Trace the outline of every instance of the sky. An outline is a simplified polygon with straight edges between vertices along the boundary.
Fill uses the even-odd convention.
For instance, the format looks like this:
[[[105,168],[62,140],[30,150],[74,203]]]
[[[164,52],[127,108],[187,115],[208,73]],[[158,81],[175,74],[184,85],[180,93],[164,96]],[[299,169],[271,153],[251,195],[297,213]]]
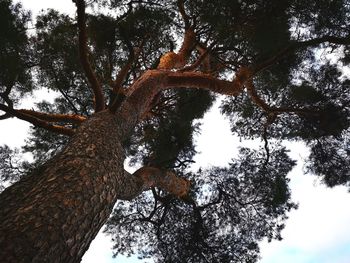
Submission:
[[[292,158],[298,160],[298,164],[289,175],[292,192],[292,199],[299,204],[299,208],[290,213],[285,228],[282,232],[283,241],[273,241],[269,243],[264,240],[261,244],[261,263],[350,263],[350,195],[345,187],[335,187],[331,189],[322,185],[316,177],[303,174],[303,160],[307,155],[307,149],[301,144],[287,144],[292,149],[291,154]],[[237,147],[241,142],[230,133],[228,120],[221,116],[216,103],[216,107],[205,115],[202,127],[202,133],[196,139],[198,145],[197,149],[200,153],[195,159],[197,167],[215,165],[224,167],[237,152]],[[116,262],[127,263],[136,263],[143,262],[134,257],[130,258],[120,257],[113,259],[111,250],[112,244],[101,232],[92,243],[88,251],[83,258],[82,263],[112,263]],[[13,147],[18,147],[22,145],[29,127],[27,123],[13,119],[0,121],[0,145],[7,144]],[[75,12],[74,6],[71,0],[22,0],[24,8],[32,10],[34,17],[41,9],[52,8],[57,9],[74,16]],[[43,97],[48,98],[53,95],[42,91],[35,94],[37,98]],[[28,98],[25,106],[30,106],[32,99]],[[249,144],[256,144],[256,142],[243,142]]]

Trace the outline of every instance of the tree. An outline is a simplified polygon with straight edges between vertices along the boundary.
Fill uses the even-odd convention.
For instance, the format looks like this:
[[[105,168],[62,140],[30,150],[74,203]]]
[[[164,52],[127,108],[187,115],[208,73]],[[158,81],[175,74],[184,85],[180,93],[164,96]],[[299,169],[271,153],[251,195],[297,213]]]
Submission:
[[[35,33],[28,34],[26,25],[31,16],[18,5],[13,5],[10,0],[3,0],[0,4],[2,30],[0,34],[0,100],[1,119],[15,117],[33,124],[31,136],[23,150],[33,152],[35,163],[20,162],[14,151],[6,146],[1,147],[1,177],[5,180],[19,180],[4,190],[0,196],[1,262],[79,262],[93,239],[112,213],[106,231],[113,235],[116,253],[138,253],[142,258],[151,256],[158,262],[253,262],[258,259],[258,242],[263,238],[278,238],[288,211],[296,206],[291,200],[286,176],[294,164],[281,144],[282,140],[303,140],[311,149],[308,170],[320,175],[328,185],[349,184],[349,175],[345,169],[348,162],[349,111],[348,76],[341,73],[349,60],[349,2],[345,0],[323,1],[196,1],[161,1],[118,1],[112,0],[90,1],[89,5],[112,11],[87,14],[85,0],[74,0],[78,16],[74,19],[51,9],[36,18]],[[187,169],[195,153],[193,134],[199,131],[198,119],[207,111],[218,94],[226,95],[221,111],[231,119],[233,133],[245,138],[262,138],[264,145],[258,150],[242,148],[239,156],[227,168],[216,168],[190,173]],[[46,88],[57,92],[54,104],[43,101],[30,110],[18,108],[20,100],[35,89]],[[144,165],[132,175],[123,170],[126,157],[133,163]],[[324,55],[337,54],[335,64],[324,59]],[[183,41],[174,52],[176,39]],[[123,201],[112,211],[117,200],[133,200]]]

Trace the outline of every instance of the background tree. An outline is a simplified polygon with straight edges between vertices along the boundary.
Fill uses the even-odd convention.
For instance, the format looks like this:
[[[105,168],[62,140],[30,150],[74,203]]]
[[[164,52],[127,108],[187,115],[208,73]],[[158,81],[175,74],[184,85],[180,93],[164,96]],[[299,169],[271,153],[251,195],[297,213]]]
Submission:
[[[158,262],[253,262],[258,259],[258,241],[264,238],[279,238],[287,212],[296,206],[290,200],[287,175],[295,163],[288,158],[287,151],[281,144],[281,140],[303,140],[310,146],[309,170],[320,175],[328,185],[349,184],[347,168],[349,151],[349,79],[342,71],[349,61],[349,2],[345,0],[323,1],[220,1],[91,1],[89,5],[111,11],[87,14],[85,0],[75,0],[78,16],[74,19],[50,9],[36,18],[35,33],[28,34],[26,26],[31,16],[19,6],[5,0],[0,3],[2,27],[0,38],[0,98],[1,119],[16,117],[34,124],[31,134],[22,150],[33,152],[34,163],[21,162],[16,152],[5,146],[1,147],[1,179],[9,181],[19,180],[0,194],[1,262],[78,262],[93,239],[110,215],[117,200],[125,200],[115,207],[106,229],[115,239],[115,253],[137,253],[142,257],[152,257]],[[198,121],[210,107],[218,94],[226,95],[221,111],[231,119],[233,133],[245,138],[262,138],[265,144],[258,150],[242,148],[239,156],[226,168],[214,168],[191,173],[188,169],[196,152],[192,136],[200,129]],[[32,110],[18,108],[21,98],[39,88],[46,88],[57,93],[54,103],[42,101]],[[131,175],[123,169],[125,157],[130,157],[131,165],[144,166]],[[337,53],[337,63],[331,63],[323,57]]]

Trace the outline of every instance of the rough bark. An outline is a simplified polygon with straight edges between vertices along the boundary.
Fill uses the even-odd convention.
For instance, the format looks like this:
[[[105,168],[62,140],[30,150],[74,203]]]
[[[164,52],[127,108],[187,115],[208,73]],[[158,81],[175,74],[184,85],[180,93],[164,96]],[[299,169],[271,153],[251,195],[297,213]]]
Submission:
[[[148,111],[153,99],[161,90],[180,87],[191,88],[202,88],[229,95],[237,95],[242,93],[244,82],[249,78],[249,74],[238,74],[233,81],[227,81],[219,80],[209,75],[195,72],[186,72],[180,73],[161,70],[152,70],[144,73],[130,88],[126,99],[115,115],[107,110],[99,112],[83,122],[79,127],[64,150],[38,170],[7,189],[0,196],[0,248],[0,262],[79,262],[92,241],[109,216],[117,199],[131,199],[151,187],[159,187],[179,197],[184,197],[189,189],[189,182],[178,177],[174,174],[150,167],[143,168],[132,175],[123,170],[124,154],[121,138],[127,139],[143,115]]]
[[[196,37],[195,33],[191,28],[185,30],[184,39],[182,45],[178,53],[176,53],[172,51],[165,53],[160,59],[159,66],[158,64],[158,69],[176,69],[181,68],[185,66],[190,56],[191,52],[195,45],[196,41]]]
[[[117,199],[133,199],[143,191],[155,186],[160,187],[179,197],[185,196],[189,189],[189,183],[186,179],[177,178],[175,174],[151,167],[146,167],[139,170],[132,175],[123,170],[123,165],[125,157],[120,138],[121,132],[126,124],[113,114],[108,111],[103,111],[96,114],[81,125],[64,150],[31,175],[25,178],[6,189],[0,194],[0,262],[65,262],[79,262],[92,241],[108,218]]]
[[[232,81],[220,80],[208,74],[197,72],[177,72],[161,70],[148,70],[137,80],[133,84],[129,89],[127,97],[117,112],[118,117],[126,123],[120,132],[123,138],[129,136],[136,124],[141,120],[143,115],[149,111],[154,97],[163,90],[173,88],[189,88],[206,89],[221,94],[234,96],[238,96],[243,91],[245,82],[252,77],[251,72],[248,68],[243,68],[237,72],[236,76]]]
[[[108,218],[119,193],[128,191],[128,185],[125,180],[123,167],[124,155],[117,133],[118,125],[114,116],[105,111],[97,114],[82,124],[65,149],[59,154],[34,173],[8,188],[0,196],[0,262],[80,262],[81,258],[100,229]]]
[[[153,187],[157,187],[166,191],[170,193],[179,198],[183,198],[186,197],[190,189],[190,182],[186,179],[177,176],[174,172],[154,167],[147,167],[147,166],[139,169],[132,175],[125,171],[128,187],[127,191],[118,194],[118,199],[125,200],[132,200],[145,190],[149,190]]]

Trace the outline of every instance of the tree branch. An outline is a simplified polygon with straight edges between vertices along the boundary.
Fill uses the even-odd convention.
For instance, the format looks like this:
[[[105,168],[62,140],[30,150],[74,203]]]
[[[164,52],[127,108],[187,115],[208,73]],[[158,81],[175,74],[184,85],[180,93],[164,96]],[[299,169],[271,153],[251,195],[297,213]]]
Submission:
[[[124,191],[119,191],[118,198],[124,200],[131,200],[133,199],[144,191],[152,189],[153,187],[157,187],[172,194],[179,198],[185,197],[189,192],[190,186],[190,182],[183,178],[177,176],[174,172],[153,167],[142,167],[134,173],[132,175],[126,172],[125,173],[125,184],[126,186]]]
[[[315,46],[327,42],[340,45],[350,45],[350,36],[345,37],[343,38],[332,36],[323,36],[323,37],[307,40],[299,42],[294,42],[289,45],[280,51],[275,55],[269,59],[253,67],[254,74],[264,69],[265,69],[274,64],[283,58],[291,52],[292,52],[298,49],[303,48]]]
[[[6,114],[0,115],[0,120],[4,120],[12,117],[12,115],[8,113],[4,113]]]
[[[191,26],[188,15],[186,14],[184,6],[184,0],[178,0],[177,3],[177,7],[178,5],[179,12],[184,22],[185,28],[186,31]]]
[[[32,116],[48,122],[63,122],[79,124],[80,124],[87,119],[83,116],[75,114],[51,114],[40,112],[34,111],[32,110],[20,109],[15,111]]]
[[[204,74],[199,72],[181,72],[183,73],[175,72],[168,72],[167,77],[166,88],[182,88],[180,87],[193,88],[206,89],[220,94],[232,96],[236,96],[240,94],[243,90],[245,81],[251,77],[251,73],[248,68],[242,67],[236,74],[236,76],[233,81],[220,80],[208,74]]]
[[[5,91],[0,93],[0,97],[6,102],[9,107],[13,107],[13,103],[11,99],[10,100],[9,95],[12,89],[12,85],[11,87],[7,86],[5,90]]]
[[[103,110],[105,107],[105,100],[102,89],[101,85],[96,76],[89,61],[89,54],[87,42],[86,22],[85,5],[85,0],[73,0],[77,7],[77,14],[79,33],[79,50],[80,60],[85,73],[93,91],[94,95],[95,111],[97,112]]]
[[[72,108],[75,113],[78,114],[79,111],[78,110],[75,106],[74,104],[71,100],[67,93],[66,94],[62,88],[60,88],[60,87],[58,79],[59,79],[57,75],[56,70],[52,67],[54,66],[50,65],[50,68],[54,77],[54,79],[57,85],[56,86],[56,87],[58,90],[66,100],[67,101],[69,105],[71,105]]]
[[[323,37],[297,42],[292,43],[280,51],[275,55],[269,59],[259,64],[250,67],[251,75],[252,76],[265,69],[273,65],[282,59],[286,56],[291,52],[301,48],[311,47],[327,42],[340,45],[350,45],[350,36],[344,38],[332,36],[323,36]],[[252,78],[246,83],[247,93],[251,97],[252,101],[264,111],[268,113],[273,113],[277,114],[284,113],[294,113],[299,115],[312,114],[317,114],[317,111],[309,109],[291,108],[284,108],[270,107],[263,99],[259,97],[254,86]]]
[[[138,78],[128,90],[127,97],[118,109],[116,113],[122,122],[124,122],[119,132],[121,137],[126,136],[130,133],[138,122],[150,109],[154,98],[160,91],[171,88],[191,88],[206,89],[218,93],[226,95],[235,96],[239,95],[243,91],[245,82],[252,77],[249,68],[242,67],[236,74],[236,76],[233,81],[220,80],[210,75],[199,72],[177,72],[161,70],[147,70],[139,79]]]
[[[139,47],[136,48],[136,53],[130,42],[127,39],[129,52],[129,57],[127,62],[121,69],[118,73],[115,80],[112,85],[113,93],[114,93],[116,97],[111,103],[109,107],[110,111],[114,114],[120,104],[120,100],[119,96],[121,95],[122,84],[125,79],[126,79],[127,75],[133,64],[135,60],[137,60],[141,52],[145,39],[141,42],[141,43]]]
[[[181,48],[180,49],[178,53],[176,53],[172,51],[166,53],[162,56],[161,56],[159,64],[157,68],[160,69],[170,69],[183,68],[186,64],[196,43],[196,34],[195,34],[193,26],[189,26],[189,22],[185,19],[185,28],[184,37]],[[183,8],[183,1],[179,0],[178,3],[180,10],[180,14],[181,12],[181,2]],[[182,9],[184,15],[184,9]],[[186,26],[186,21],[187,21],[187,25]]]
[[[278,53],[277,55],[266,61],[257,65],[243,67],[239,68],[233,81],[221,80],[209,75],[198,72],[173,72],[165,69],[172,69],[177,65],[176,58],[177,54],[172,51],[175,60],[172,60],[170,53],[169,60],[165,59],[168,53],[163,56],[164,60],[164,65],[159,65],[158,70],[150,70],[145,72],[140,78],[135,81],[128,91],[127,97],[118,113],[122,121],[124,119],[127,124],[120,131],[122,135],[126,135],[130,133],[133,128],[146,112],[148,112],[154,97],[162,90],[170,88],[192,88],[207,89],[217,93],[233,96],[237,96],[243,91],[244,87],[248,80],[247,91],[253,102],[266,112],[270,113],[273,112],[277,114],[288,112],[294,113],[299,115],[306,114],[318,114],[315,111],[306,109],[279,108],[271,107],[262,99],[258,95],[253,85],[252,77],[260,71],[265,69],[280,60],[291,51],[297,48],[319,44],[327,41],[338,44],[347,44],[350,42],[348,38],[326,37],[296,43],[290,46]],[[184,43],[183,47],[188,45]]]
[[[76,132],[72,129],[57,125],[55,125],[40,119],[32,115],[21,112],[14,109],[6,106],[2,104],[0,104],[0,110],[4,111],[4,112],[9,114],[22,120],[24,120],[32,124],[37,127],[43,128],[49,131],[64,135],[71,136]]]
[[[247,93],[250,97],[253,103],[254,103],[259,107],[265,112],[269,113],[271,110],[271,108],[257,93],[252,79],[250,79],[246,84]]]
[[[190,65],[178,70],[179,72],[190,71],[194,70],[200,66],[202,63],[204,70],[205,73],[209,73],[211,72],[210,63],[210,53],[213,47],[216,43],[217,42],[213,42],[207,49],[199,44],[196,45],[196,49],[199,51],[200,55],[196,61],[191,65]]]
[[[299,115],[299,116],[307,114],[309,115],[312,114],[318,114],[318,111],[313,109],[298,108],[284,107],[272,107],[267,104],[257,93],[253,83],[253,79],[249,79],[246,83],[245,85],[247,89],[247,92],[251,99],[253,103],[254,103],[259,107],[265,112],[268,114],[273,114],[277,116],[278,115],[284,113],[293,113]]]

